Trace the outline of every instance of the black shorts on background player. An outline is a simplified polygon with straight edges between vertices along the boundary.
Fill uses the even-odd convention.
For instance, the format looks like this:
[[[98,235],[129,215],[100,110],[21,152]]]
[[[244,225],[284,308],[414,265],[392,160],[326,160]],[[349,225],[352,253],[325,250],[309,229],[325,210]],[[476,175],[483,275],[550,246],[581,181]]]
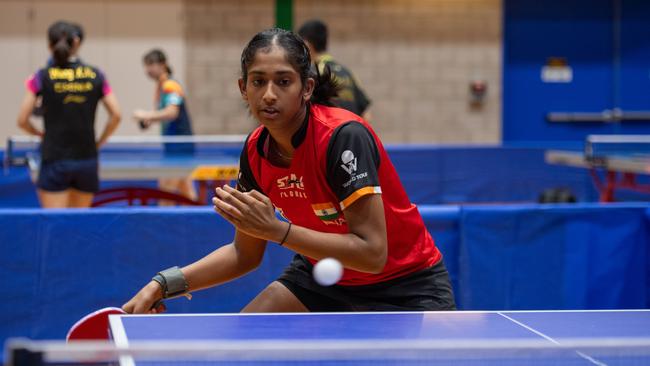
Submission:
[[[72,188],[84,192],[91,193],[95,193],[99,190],[98,167],[97,159],[72,160],[61,160],[50,162],[43,162],[40,167],[37,183],[38,188],[48,191],[57,192]]]

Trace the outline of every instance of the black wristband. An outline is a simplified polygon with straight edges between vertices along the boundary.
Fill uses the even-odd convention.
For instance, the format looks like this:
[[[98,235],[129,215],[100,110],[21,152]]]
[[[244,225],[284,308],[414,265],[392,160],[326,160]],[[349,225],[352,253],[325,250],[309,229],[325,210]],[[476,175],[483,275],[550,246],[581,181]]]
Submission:
[[[292,224],[291,222],[288,222],[289,225],[285,234],[283,238],[279,243],[280,246],[283,246],[285,242],[288,237]]]

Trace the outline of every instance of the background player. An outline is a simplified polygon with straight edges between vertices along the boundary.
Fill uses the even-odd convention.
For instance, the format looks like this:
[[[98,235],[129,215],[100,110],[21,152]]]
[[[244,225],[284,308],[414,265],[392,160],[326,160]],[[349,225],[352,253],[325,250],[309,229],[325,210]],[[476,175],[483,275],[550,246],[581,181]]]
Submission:
[[[42,137],[41,152],[41,164],[37,183],[39,199],[44,208],[72,207],[88,207],[92,202],[93,195],[99,188],[97,155],[98,149],[116,129],[120,120],[120,113],[117,101],[103,73],[98,69],[84,63],[76,56],[81,40],[77,28],[66,22],[60,21],[51,25],[48,30],[48,40],[53,63],[32,75],[27,82],[27,91],[21,105],[18,120],[18,126],[30,134]],[[107,110],[109,118],[105,128],[97,141],[95,135],[95,115],[97,104],[101,101]],[[44,123],[44,132],[33,126],[29,119],[38,97],[42,97],[42,104]]]
[[[157,82],[154,99],[156,110],[137,110],[133,112],[133,119],[140,124],[140,128],[147,129],[152,123],[161,122],[161,132],[163,136],[192,136],[191,120],[186,106],[185,93],[180,83],[172,78],[172,70],[167,61],[167,57],[163,51],[158,49],[152,49],[142,58],[147,76]],[[196,193],[190,177],[182,179],[173,178],[159,179],[159,189],[180,194],[195,201]],[[173,154],[193,154],[193,144],[165,144],[165,152]]]

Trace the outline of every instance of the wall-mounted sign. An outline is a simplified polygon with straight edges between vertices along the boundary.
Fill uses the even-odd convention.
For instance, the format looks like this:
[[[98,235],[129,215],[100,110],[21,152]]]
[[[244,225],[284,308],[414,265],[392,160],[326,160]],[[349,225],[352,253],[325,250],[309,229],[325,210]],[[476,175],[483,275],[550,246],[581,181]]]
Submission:
[[[541,71],[541,80],[546,83],[568,83],[572,82],[573,76],[573,70],[568,64],[567,59],[560,57],[549,57],[546,62]]]

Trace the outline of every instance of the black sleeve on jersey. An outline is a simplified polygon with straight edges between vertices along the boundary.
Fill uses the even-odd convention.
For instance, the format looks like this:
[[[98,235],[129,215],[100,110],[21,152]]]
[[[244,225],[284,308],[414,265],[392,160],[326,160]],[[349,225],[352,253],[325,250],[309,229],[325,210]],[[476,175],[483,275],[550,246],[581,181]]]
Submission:
[[[44,69],[39,69],[37,72],[35,77],[39,79],[40,88],[36,94],[37,98],[38,97],[43,95],[43,88],[46,70]],[[41,107],[42,109],[42,104]]]
[[[104,86],[106,82],[106,78],[104,74],[104,73],[99,70],[96,70],[96,72],[99,78],[98,87],[99,85],[99,93],[100,99],[105,97],[106,96],[104,93]]]
[[[368,98],[364,92],[360,87],[355,80],[354,84],[354,88],[355,100],[357,107],[360,112],[359,114],[362,115],[368,108],[371,103],[371,102]]]
[[[264,193],[256,181],[251,169],[248,157],[248,141],[250,135],[246,139],[240,157],[238,178],[236,187],[239,191],[243,192],[247,192],[253,190],[257,191],[264,194]]]
[[[340,202],[344,200],[354,192],[362,188],[379,186],[378,170],[380,163],[379,152],[374,138],[368,129],[359,122],[349,122],[338,127],[334,132],[328,146],[326,175],[329,185],[338,198]]]

